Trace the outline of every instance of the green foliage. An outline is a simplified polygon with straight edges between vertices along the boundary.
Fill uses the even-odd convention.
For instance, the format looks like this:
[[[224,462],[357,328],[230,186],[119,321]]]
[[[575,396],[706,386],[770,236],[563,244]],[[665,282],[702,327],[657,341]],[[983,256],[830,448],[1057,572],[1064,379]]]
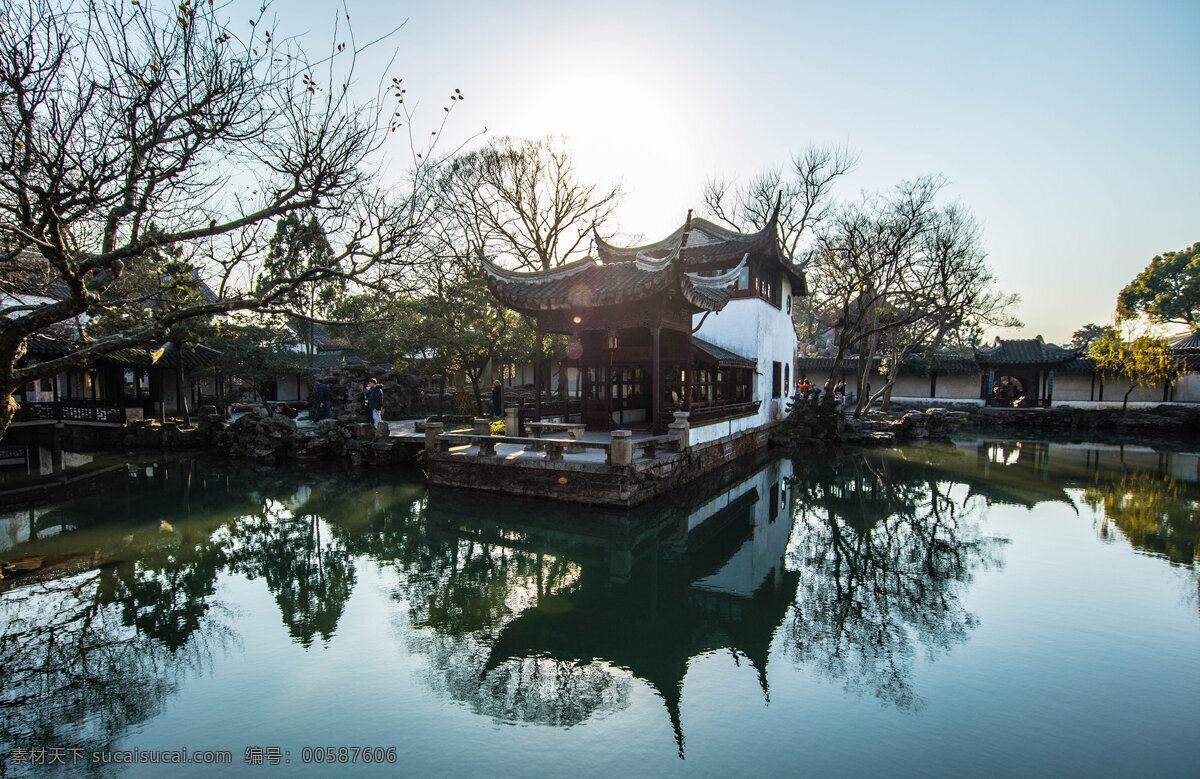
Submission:
[[[404,327],[403,312],[408,302],[407,298],[388,295],[374,291],[365,291],[360,293],[341,296],[334,302],[327,314],[331,320],[353,324],[330,326],[330,334],[335,337],[345,339],[351,347],[373,363],[405,363],[407,345],[403,336]]]
[[[1114,330],[1110,330],[1093,341],[1089,348],[1089,355],[1103,372],[1119,376],[1130,381],[1131,385],[1124,397],[1123,409],[1127,407],[1128,399],[1134,387],[1141,386],[1145,387],[1154,386],[1165,382],[1174,383],[1182,369],[1179,360],[1169,351],[1167,339],[1144,334],[1128,342],[1122,341]]]
[[[304,355],[295,349],[298,342],[285,327],[270,326],[255,322],[245,322],[237,324],[222,324],[216,328],[216,333],[208,343],[223,353],[216,368],[229,377],[240,381],[251,388],[260,400],[265,401],[272,384],[278,377],[303,371],[306,364]]]
[[[1117,313],[1120,318],[1132,318],[1144,314],[1154,322],[1165,323],[1172,322],[1185,324],[1193,328],[1200,326],[1200,241],[1179,252],[1172,251],[1153,258],[1149,266],[1118,294]]]
[[[1069,345],[1076,348],[1086,348],[1099,338],[1107,334],[1115,337],[1117,333],[1115,329],[1112,325],[1100,325],[1093,323],[1089,323],[1075,331],[1072,335],[1072,339]]]
[[[307,352],[312,354],[314,336],[312,320],[326,315],[346,289],[346,280],[337,276],[330,276],[325,272],[337,269],[338,263],[323,227],[311,213],[305,220],[299,213],[291,212],[278,220],[259,282],[260,290],[265,291],[283,279],[303,278],[307,274],[314,274],[315,279],[297,284],[280,300],[283,304],[300,315],[294,325],[303,337]]]

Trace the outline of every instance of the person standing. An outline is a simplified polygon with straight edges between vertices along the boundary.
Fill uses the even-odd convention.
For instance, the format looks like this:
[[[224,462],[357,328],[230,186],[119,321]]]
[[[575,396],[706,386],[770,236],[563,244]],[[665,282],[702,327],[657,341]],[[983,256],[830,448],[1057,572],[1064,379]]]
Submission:
[[[375,378],[370,378],[367,384],[367,411],[370,417],[370,421],[373,426],[377,426],[381,422],[382,400],[382,389]]]
[[[320,382],[317,388],[317,413],[316,417],[317,421],[331,418],[332,393],[329,386],[324,382]]]
[[[494,383],[492,390],[492,416],[498,418],[503,416],[503,387],[501,382],[498,378]]]

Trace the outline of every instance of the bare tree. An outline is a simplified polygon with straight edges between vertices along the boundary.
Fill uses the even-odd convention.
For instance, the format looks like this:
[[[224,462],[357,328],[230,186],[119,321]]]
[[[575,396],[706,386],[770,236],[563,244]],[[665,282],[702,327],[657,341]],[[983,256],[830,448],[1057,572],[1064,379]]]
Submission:
[[[867,195],[862,201],[843,207],[820,232],[808,259],[812,285],[823,306],[836,316],[837,348],[831,378],[848,356],[857,355],[859,363],[858,414],[874,398],[889,392],[905,359],[919,350],[936,351],[956,330],[980,323],[1005,327],[1019,324],[1010,312],[1018,297],[996,292],[976,221],[965,208],[957,204],[939,207],[936,200],[946,183],[937,175],[900,183],[887,195]],[[870,396],[867,391],[870,368],[881,354],[887,356],[887,381]]]
[[[852,170],[858,164],[858,154],[845,147],[813,144],[793,157],[788,171],[778,167],[761,172],[744,185],[711,178],[704,186],[703,199],[706,212],[718,222],[740,232],[755,232],[766,227],[777,205],[779,209],[778,227],[781,244],[787,255],[797,261],[802,260],[816,229],[834,213],[836,206],[833,191],[839,179]],[[820,301],[811,296],[794,298],[793,321],[802,344],[816,342],[829,317],[820,307]]]
[[[476,248],[517,268],[547,270],[586,254],[593,231],[603,231],[622,193],[619,185],[606,188],[579,180],[571,154],[561,138],[548,137],[536,141],[506,137],[495,139],[484,147],[461,155],[448,162],[442,182],[448,203],[467,238]]]
[[[858,164],[858,155],[845,147],[811,145],[792,158],[789,176],[779,167],[761,172],[743,186],[724,180],[710,179],[704,187],[703,199],[706,210],[711,216],[735,230],[749,232],[765,228],[778,202],[780,207],[779,226],[781,244],[788,256],[799,257],[804,241],[833,211],[835,204],[832,194],[836,181]]]
[[[241,35],[222,16],[221,6],[190,0],[175,5],[70,3],[36,0],[0,8],[0,436],[18,409],[11,395],[24,384],[161,336],[174,323],[238,309],[284,307],[295,286],[335,274],[376,283],[387,278],[386,270],[373,270],[410,246],[425,205],[420,197],[372,191],[364,164],[386,136],[386,123],[379,121],[382,98],[358,106],[350,99],[349,84],[357,46],[348,30],[335,30],[331,54],[313,63],[294,40],[280,39],[260,14]],[[191,268],[215,293],[196,303],[146,307],[146,317],[122,329],[82,342],[68,355],[36,364],[22,364],[28,338],[72,322],[83,322],[105,308],[134,305],[160,296],[161,288],[179,281],[169,277],[130,289],[117,283],[134,261],[159,248],[179,246]],[[265,275],[258,272],[273,221],[285,214],[312,209],[336,209],[335,231],[345,242],[325,268],[306,268],[294,275]],[[33,278],[56,292],[49,299],[29,295]]]

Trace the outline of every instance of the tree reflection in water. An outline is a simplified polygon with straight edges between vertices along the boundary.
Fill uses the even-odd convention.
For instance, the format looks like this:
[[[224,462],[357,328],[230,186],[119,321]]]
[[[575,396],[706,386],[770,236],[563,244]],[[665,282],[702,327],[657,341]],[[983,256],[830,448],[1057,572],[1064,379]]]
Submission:
[[[965,641],[978,619],[961,605],[960,596],[978,568],[999,565],[999,539],[983,536],[971,515],[975,501],[956,502],[951,496],[953,484],[931,469],[859,454],[824,464],[801,465],[794,482],[795,526],[788,562],[801,572],[795,604],[784,627],[786,650],[793,660],[841,682],[846,688],[901,708],[916,708],[922,704],[910,681],[917,648],[933,656]]]
[[[1098,473],[1093,484],[1085,489],[1084,499],[1100,517],[1100,535],[1106,539],[1114,538],[1108,523],[1114,524],[1135,548],[1163,557],[1175,565],[1192,566],[1196,562],[1200,535],[1200,500],[1182,483],[1163,473],[1134,470],[1121,473]]]
[[[463,537],[453,531],[444,507],[457,501],[452,495],[431,507],[425,498],[406,505],[395,503],[373,515],[356,530],[349,547],[353,553],[366,554],[396,571],[393,598],[405,608],[408,623],[416,630],[404,632],[408,648],[427,658],[426,681],[432,691],[467,706],[476,713],[508,723],[572,726],[599,712],[619,710],[628,705],[629,676],[600,663],[561,661],[541,654],[490,668],[485,667],[490,648],[505,625],[525,609],[570,609],[570,591],[582,573],[580,563],[541,550],[522,530],[480,519],[498,534],[489,538]],[[472,513],[478,513],[478,500],[467,499]]]
[[[184,677],[205,667],[214,655],[237,640],[225,621],[225,609],[212,599],[216,574],[223,564],[221,548],[210,543],[206,532],[184,533],[164,528],[131,534],[123,540],[122,556],[131,558],[63,578],[53,578],[5,593],[0,600],[0,753],[6,760],[15,746],[68,745],[88,751],[109,749],[128,727],[156,715]]]
[[[569,727],[628,707],[639,679],[662,698],[681,756],[685,743],[680,701],[689,666],[696,657],[731,656],[756,677],[766,700],[768,658],[775,650],[860,694],[906,709],[921,705],[911,677],[920,651],[935,657],[967,639],[977,620],[959,600],[976,571],[998,564],[1001,539],[983,537],[972,511],[985,499],[1026,505],[1068,498],[1063,481],[1050,477],[1047,447],[1028,446],[1001,453],[930,449],[919,463],[881,452],[810,461],[776,461],[706,483],[640,514],[564,509],[494,498],[426,496],[424,486],[396,480],[390,474],[289,470],[194,463],[132,471],[124,493],[127,516],[111,517],[122,496],[103,495],[37,520],[74,531],[29,543],[27,553],[60,554],[75,562],[70,574],[7,592],[0,603],[0,751],[28,742],[105,744],[161,709],[163,698],[233,638],[216,597],[218,577],[231,572],[262,581],[278,605],[281,620],[298,646],[333,640],[364,561],[387,571],[397,611],[391,615],[407,648],[424,656],[429,689],[495,721]],[[1135,544],[1159,544],[1173,560],[1195,557],[1196,509],[1167,482],[1096,482],[1090,495]]]

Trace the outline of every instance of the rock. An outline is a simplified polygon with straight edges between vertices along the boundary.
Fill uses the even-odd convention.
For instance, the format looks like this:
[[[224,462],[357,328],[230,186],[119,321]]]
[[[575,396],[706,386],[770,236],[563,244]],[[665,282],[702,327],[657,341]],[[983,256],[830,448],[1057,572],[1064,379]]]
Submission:
[[[369,378],[375,378],[382,387],[384,401],[382,415],[385,420],[396,420],[419,416],[429,407],[424,396],[424,378],[414,375],[397,373],[393,365],[381,364],[371,365],[360,359],[353,358],[328,368],[315,369],[309,378],[309,407],[315,409],[315,393],[318,382],[329,386],[333,399],[333,415],[341,422],[358,422],[364,419],[362,388]]]

